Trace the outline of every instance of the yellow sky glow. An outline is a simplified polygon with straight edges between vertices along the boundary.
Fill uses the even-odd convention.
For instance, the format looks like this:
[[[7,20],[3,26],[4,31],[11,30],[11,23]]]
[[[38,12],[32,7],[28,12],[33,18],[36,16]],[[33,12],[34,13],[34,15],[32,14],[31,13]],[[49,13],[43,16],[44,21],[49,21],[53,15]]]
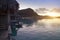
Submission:
[[[48,11],[45,11],[47,12],[42,14],[38,13],[38,15],[40,15],[45,16],[45,15],[49,16],[56,17],[60,16],[60,13]]]
[[[46,15],[54,17],[60,16],[60,14],[55,12],[47,12]]]

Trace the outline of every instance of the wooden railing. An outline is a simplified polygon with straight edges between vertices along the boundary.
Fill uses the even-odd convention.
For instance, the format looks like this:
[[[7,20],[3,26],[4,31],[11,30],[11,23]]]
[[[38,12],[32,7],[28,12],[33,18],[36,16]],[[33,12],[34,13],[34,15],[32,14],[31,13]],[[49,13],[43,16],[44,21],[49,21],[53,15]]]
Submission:
[[[0,24],[0,29],[8,29],[8,25]]]

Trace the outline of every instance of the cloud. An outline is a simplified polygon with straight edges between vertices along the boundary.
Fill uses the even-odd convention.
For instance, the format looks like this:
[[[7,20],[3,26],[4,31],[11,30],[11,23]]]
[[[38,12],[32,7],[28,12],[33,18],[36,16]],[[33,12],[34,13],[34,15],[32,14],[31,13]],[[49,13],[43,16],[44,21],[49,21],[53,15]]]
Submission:
[[[51,11],[53,12],[60,13],[60,8],[53,8]]]
[[[50,11],[48,9],[44,8],[40,8],[36,9],[36,13],[37,12],[41,14],[42,13],[43,14],[47,12],[48,11]]]

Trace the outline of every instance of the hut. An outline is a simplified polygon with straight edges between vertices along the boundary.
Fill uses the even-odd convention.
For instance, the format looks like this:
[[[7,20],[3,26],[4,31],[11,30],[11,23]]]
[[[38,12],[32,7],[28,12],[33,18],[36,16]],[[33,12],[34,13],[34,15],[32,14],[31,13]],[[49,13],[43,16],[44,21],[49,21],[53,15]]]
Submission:
[[[19,5],[17,1],[15,0],[0,0],[0,29],[8,29],[8,25],[10,24],[10,19],[16,16],[16,12],[18,11]],[[12,15],[12,16],[11,17],[11,15]],[[13,15],[14,15],[14,16],[13,17]]]
[[[10,24],[11,20],[12,19],[16,20],[13,18],[16,18],[16,16],[19,6],[18,2],[15,0],[0,0],[0,40],[8,40],[6,39],[8,36],[8,28]]]

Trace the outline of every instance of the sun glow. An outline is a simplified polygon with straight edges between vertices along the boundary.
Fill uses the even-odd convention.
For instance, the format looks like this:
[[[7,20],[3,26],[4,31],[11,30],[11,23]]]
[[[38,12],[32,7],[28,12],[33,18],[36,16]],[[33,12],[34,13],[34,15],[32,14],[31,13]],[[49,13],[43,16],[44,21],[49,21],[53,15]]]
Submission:
[[[49,16],[55,17],[60,16],[60,14],[55,12],[47,12],[46,14]]]

